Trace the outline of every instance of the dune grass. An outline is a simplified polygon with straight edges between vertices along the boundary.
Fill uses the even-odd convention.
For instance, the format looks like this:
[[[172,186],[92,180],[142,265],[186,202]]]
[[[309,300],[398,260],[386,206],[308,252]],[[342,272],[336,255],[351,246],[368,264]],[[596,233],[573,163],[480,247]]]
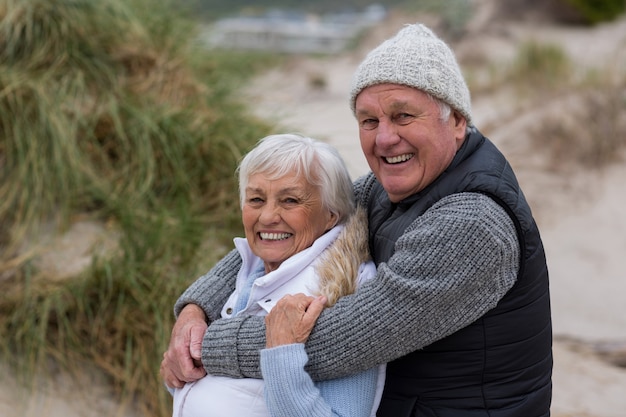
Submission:
[[[557,170],[583,166],[587,168],[599,169],[624,159],[623,151],[626,147],[626,122],[623,117],[626,111],[626,75],[619,65],[612,65],[609,61],[601,68],[580,68],[573,63],[562,48],[552,44],[530,41],[521,45],[513,64],[505,76],[508,82],[514,84],[519,96],[530,95],[535,106],[541,106],[542,102],[561,99],[564,103],[557,112],[552,111],[544,115],[532,129],[532,137],[537,149],[549,150],[552,169]]]
[[[200,272],[204,272],[231,246],[230,239],[240,232],[237,186],[233,172],[239,159],[259,138],[269,133],[269,127],[251,116],[232,94],[255,70],[271,64],[270,56],[205,51],[195,41],[195,23],[166,1],[132,0],[5,0],[0,7],[0,281],[4,290],[0,298],[0,338],[5,341],[0,352],[6,361],[16,364],[21,376],[44,372],[51,361],[70,370],[78,365],[103,371],[120,397],[120,403],[133,402],[146,415],[155,416],[171,414],[168,396],[158,378],[158,366],[172,326],[172,305],[178,295]],[[37,252],[31,245],[51,224],[61,234],[79,215],[118,231],[115,251],[94,259],[92,266],[77,276],[62,280],[49,279],[37,266]]]
[[[626,111],[626,74],[617,56],[614,62],[609,60],[596,67],[578,66],[561,46],[532,39],[520,43],[513,57],[507,62],[489,63],[480,52],[467,58],[468,82],[470,89],[475,96],[500,92],[506,92],[516,99],[510,103],[515,114],[523,115],[541,109],[541,115],[533,126],[529,127],[534,148],[548,155],[549,171],[562,171],[579,167],[598,169],[624,160],[626,145],[626,121],[623,116]]]

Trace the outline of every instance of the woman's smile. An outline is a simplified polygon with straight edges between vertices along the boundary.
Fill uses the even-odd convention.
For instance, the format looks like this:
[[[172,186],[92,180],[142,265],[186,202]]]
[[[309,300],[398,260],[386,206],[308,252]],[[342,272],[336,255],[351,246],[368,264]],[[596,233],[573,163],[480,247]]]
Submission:
[[[323,207],[321,194],[317,186],[310,184],[305,177],[294,172],[277,179],[261,172],[250,176],[245,191],[245,197],[242,207],[242,218],[247,241],[253,253],[263,260],[267,271],[274,270],[284,261],[295,254],[311,246],[313,242],[336,224],[336,216]]]
[[[289,238],[294,235],[293,234],[287,233],[282,233],[264,232],[260,232],[259,235],[260,239],[266,241],[277,241],[284,240]]]

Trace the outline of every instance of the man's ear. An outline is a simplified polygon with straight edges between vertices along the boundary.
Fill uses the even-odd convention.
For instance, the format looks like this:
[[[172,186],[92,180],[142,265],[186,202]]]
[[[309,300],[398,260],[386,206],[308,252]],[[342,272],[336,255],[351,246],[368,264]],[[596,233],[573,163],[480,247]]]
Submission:
[[[466,133],[467,123],[467,121],[465,117],[457,111],[453,111],[454,125],[455,137],[458,139],[464,138]]]
[[[457,126],[462,123],[463,123],[463,127],[465,128],[467,124],[465,117],[460,113],[454,109],[453,114],[455,121],[455,126]]]

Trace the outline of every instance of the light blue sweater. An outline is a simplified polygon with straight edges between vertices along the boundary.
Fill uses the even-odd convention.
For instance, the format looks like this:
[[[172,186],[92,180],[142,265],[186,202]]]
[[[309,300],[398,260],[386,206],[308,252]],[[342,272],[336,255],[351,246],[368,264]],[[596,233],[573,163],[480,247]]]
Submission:
[[[382,378],[378,380],[379,372],[384,372],[384,368],[372,368],[366,371],[347,377],[314,383],[304,368],[308,358],[304,348],[304,344],[292,344],[261,350],[261,369],[265,385],[265,400],[272,417],[319,417],[340,416],[344,417],[365,416],[374,416],[378,403],[376,394],[377,382],[382,383]]]

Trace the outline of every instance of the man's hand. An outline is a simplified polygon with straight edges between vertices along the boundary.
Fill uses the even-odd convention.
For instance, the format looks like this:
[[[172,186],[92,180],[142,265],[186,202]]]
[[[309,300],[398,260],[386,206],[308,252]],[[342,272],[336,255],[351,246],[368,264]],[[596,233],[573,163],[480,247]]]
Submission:
[[[286,344],[299,343],[304,343],[308,338],[318,318],[325,306],[326,298],[321,296],[319,297],[313,297],[302,294],[287,295],[280,299],[276,305],[265,318],[266,330],[266,347],[270,348]]]
[[[206,317],[201,308],[193,304],[189,304],[183,308],[176,321],[172,330],[170,342],[168,349],[164,354],[160,369],[160,374],[166,385],[172,388],[181,388],[187,382],[193,382],[203,377],[206,373],[201,362],[201,353],[202,341],[207,328]]]

